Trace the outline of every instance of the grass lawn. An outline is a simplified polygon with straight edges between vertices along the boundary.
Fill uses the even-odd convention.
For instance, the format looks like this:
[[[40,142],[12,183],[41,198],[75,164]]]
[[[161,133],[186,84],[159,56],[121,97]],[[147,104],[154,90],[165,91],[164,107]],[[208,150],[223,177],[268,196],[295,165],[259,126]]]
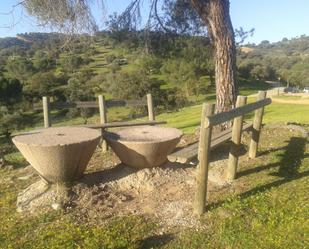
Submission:
[[[263,119],[263,123],[269,124],[270,123],[287,123],[289,122],[294,123],[305,124],[309,124],[309,105],[298,105],[273,103],[265,108],[265,113]],[[186,133],[192,133],[199,126],[200,122],[200,118],[202,105],[195,105],[197,106],[186,107],[177,112],[173,113],[167,113],[156,116],[158,120],[164,120],[168,122],[168,126],[175,127],[181,129]],[[249,115],[247,117],[248,121],[253,118],[253,113]],[[254,99],[250,97],[249,102],[254,101]]]

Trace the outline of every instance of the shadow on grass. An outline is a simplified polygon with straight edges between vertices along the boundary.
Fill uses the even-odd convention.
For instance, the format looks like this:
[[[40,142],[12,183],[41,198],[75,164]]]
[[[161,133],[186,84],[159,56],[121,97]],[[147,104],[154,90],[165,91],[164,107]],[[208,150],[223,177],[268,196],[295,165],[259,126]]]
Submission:
[[[282,150],[284,150],[288,147],[286,146],[281,146],[283,147],[278,147],[270,149],[264,151],[258,152],[258,156],[262,156],[272,153],[272,152],[276,152]]]
[[[298,173],[298,170],[301,165],[301,161],[305,158],[305,153],[306,139],[301,137],[292,137],[287,145],[285,153],[282,156],[278,173],[278,176],[287,178],[292,177]]]
[[[299,168],[303,159],[308,156],[305,152],[305,147],[308,139],[301,137],[292,137],[289,141],[287,146],[280,148],[285,150],[283,154],[279,155],[281,158],[278,162],[265,165],[246,170],[239,173],[238,176],[239,177],[247,175],[275,167],[279,167],[278,172],[271,175],[280,177],[281,179],[259,186],[240,194],[239,197],[242,199],[249,197],[258,193],[266,191],[274,187],[277,187],[281,185],[304,177],[309,176],[309,171],[299,172]],[[217,208],[228,202],[223,200],[209,205],[208,208],[210,210]]]
[[[151,236],[142,240],[140,244],[140,248],[144,249],[148,249],[160,247],[168,243],[174,239],[174,236],[171,234],[164,234],[162,235],[157,235]]]
[[[3,164],[6,166],[13,166],[14,169],[16,169],[24,167],[29,165],[29,164],[23,157],[19,152],[13,143],[11,139],[12,138],[8,139],[4,137],[0,137],[0,158],[3,158],[5,163]]]
[[[307,152],[305,155],[306,138],[300,137],[292,137],[286,146],[281,147],[272,149],[259,153],[259,156],[264,155],[281,150],[284,150],[284,153],[277,156],[281,157],[280,161],[273,163],[268,164],[245,170],[238,173],[238,177],[240,177],[255,173],[275,167],[279,167],[279,171],[275,175],[282,177],[291,177],[298,172],[298,169],[301,164],[301,161],[308,156]]]

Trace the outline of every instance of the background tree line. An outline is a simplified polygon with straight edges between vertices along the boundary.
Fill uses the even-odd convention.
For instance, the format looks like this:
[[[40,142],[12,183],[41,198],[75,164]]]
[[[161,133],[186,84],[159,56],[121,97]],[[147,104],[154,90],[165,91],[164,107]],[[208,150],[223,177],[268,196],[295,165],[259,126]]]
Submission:
[[[0,38],[0,84],[1,128],[3,132],[8,134],[9,130],[31,120],[24,115],[28,110],[32,110],[32,104],[38,102],[43,95],[49,95],[55,101],[94,100],[97,94],[104,94],[111,98],[125,98],[130,99],[141,98],[148,92],[152,92],[159,108],[165,110],[181,107],[209,93],[214,87],[214,74],[213,48],[210,44],[209,39],[202,36],[192,36],[188,34],[178,35],[159,32],[148,32],[146,44],[144,38],[145,32],[139,31],[126,31],[114,28],[109,31],[99,32],[94,36],[79,35],[74,38],[69,47],[62,47],[64,35],[59,34],[46,34],[40,33],[20,34],[17,43],[15,38]],[[279,80],[283,83],[302,87],[308,85],[309,81],[308,68],[309,38],[305,36],[289,40],[285,39],[277,43],[262,42],[258,45],[248,44],[238,49],[238,71],[239,81],[246,80]],[[66,115],[72,116],[81,115],[86,117],[93,112],[88,113],[84,110],[71,110]]]

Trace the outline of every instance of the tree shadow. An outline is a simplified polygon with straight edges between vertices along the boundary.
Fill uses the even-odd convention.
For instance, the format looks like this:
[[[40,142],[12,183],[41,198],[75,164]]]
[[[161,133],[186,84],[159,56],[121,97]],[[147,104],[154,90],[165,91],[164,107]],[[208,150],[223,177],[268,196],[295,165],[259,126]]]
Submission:
[[[292,137],[289,141],[287,146],[285,146],[285,150],[283,154],[279,155],[281,158],[278,162],[249,169],[239,173],[238,176],[243,176],[258,172],[267,169],[280,166],[277,173],[270,174],[282,178],[261,186],[256,187],[238,195],[242,199],[249,197],[258,193],[266,191],[274,187],[277,187],[281,185],[304,177],[309,176],[309,170],[299,173],[299,168],[303,159],[308,156],[305,153],[305,147],[308,139],[301,137]],[[208,209],[211,210],[219,207],[230,201],[227,200],[223,200],[218,202],[208,205]]]
[[[278,173],[276,173],[277,176],[286,177],[293,176],[293,174],[297,173],[302,160],[307,157],[308,157],[308,153],[305,153],[305,147],[307,142],[306,138],[300,137],[293,137],[287,142],[289,143],[285,146],[272,149],[259,153],[259,156],[268,154],[269,153],[281,150],[284,150],[284,153],[277,155],[282,158],[277,162],[248,169],[237,173],[237,177],[242,177],[250,174],[255,173],[272,168],[280,166]]]
[[[83,179],[82,177],[81,182],[86,184],[89,186],[93,186],[98,184],[102,184],[118,180],[136,172],[137,172],[137,169],[134,169],[127,166],[121,163],[115,166],[116,167],[106,169],[99,171],[92,172],[84,174]]]
[[[282,150],[284,150],[288,147],[286,146],[281,146],[283,147],[278,147],[270,149],[264,151],[258,152],[258,156],[263,156],[271,153],[274,152]]]
[[[292,177],[298,173],[298,170],[301,165],[301,161],[305,158],[305,148],[307,140],[306,138],[300,137],[292,137],[287,145],[285,153],[283,154],[281,159],[280,164],[279,170],[277,175],[283,177],[288,178]]]
[[[145,249],[149,249],[163,246],[164,245],[165,245],[174,239],[174,236],[171,234],[165,234],[161,235],[155,235],[148,237],[144,239],[140,242],[140,248]]]

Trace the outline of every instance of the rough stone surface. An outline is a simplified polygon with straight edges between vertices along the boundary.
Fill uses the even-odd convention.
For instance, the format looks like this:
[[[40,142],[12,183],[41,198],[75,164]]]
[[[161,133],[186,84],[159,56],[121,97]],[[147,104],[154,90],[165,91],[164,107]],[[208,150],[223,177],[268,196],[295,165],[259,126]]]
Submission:
[[[56,210],[55,206],[59,208],[69,201],[68,189],[64,185],[58,184],[48,184],[41,180],[32,184],[27,188],[18,194],[17,199],[17,212],[28,212],[33,213],[37,211],[38,209],[42,210],[51,208]]]
[[[124,164],[136,168],[145,168],[159,166],[167,161],[167,155],[171,153],[181,139],[182,133],[180,130],[173,128],[166,128],[151,126],[142,126],[144,127],[129,128],[114,132],[107,132],[103,135],[109,145]]]
[[[27,134],[17,136],[13,138],[13,142],[27,160],[36,170],[43,179],[51,183],[71,181],[75,180],[81,177],[100,139],[101,135],[99,131],[87,128],[71,127],[61,127],[57,128],[49,128]]]
[[[5,158],[0,157],[0,168],[4,168],[7,164],[5,160],[3,159]]]

